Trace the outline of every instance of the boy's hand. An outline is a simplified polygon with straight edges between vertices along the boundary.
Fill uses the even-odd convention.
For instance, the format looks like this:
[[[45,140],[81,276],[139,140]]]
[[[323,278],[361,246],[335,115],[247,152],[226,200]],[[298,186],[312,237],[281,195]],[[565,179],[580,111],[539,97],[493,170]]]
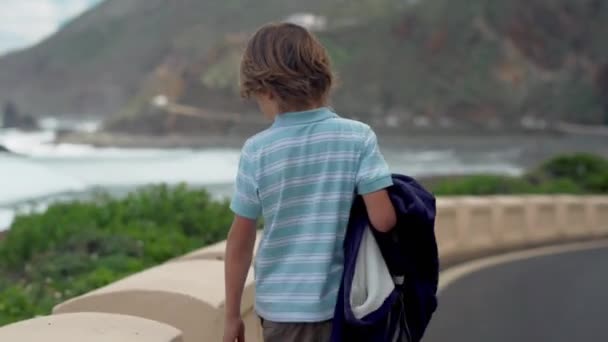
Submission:
[[[245,328],[244,323],[241,317],[233,318],[226,319],[225,326],[223,342],[245,342]]]
[[[256,236],[256,221],[236,215],[232,226],[228,236],[226,248],[225,271],[226,296],[225,309],[226,322],[225,320],[224,342],[245,342],[244,335],[245,329],[243,321],[241,317],[241,302],[244,286],[251,264]]]

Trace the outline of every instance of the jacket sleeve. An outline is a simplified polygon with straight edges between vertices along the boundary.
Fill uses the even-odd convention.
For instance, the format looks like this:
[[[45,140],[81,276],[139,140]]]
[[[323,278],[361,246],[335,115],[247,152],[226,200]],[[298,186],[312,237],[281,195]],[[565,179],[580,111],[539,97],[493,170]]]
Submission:
[[[412,180],[412,182],[404,184],[401,189],[402,194],[399,196],[393,196],[392,198],[393,202],[398,202],[399,212],[401,219],[414,220],[418,223],[425,226],[434,226],[436,211],[436,205],[435,198],[423,188]]]
[[[404,276],[405,281],[404,285],[405,305],[407,320],[413,341],[420,341],[437,307],[437,291],[439,276],[439,256],[434,227],[435,227],[436,206],[435,197],[414,180],[404,176],[394,176],[395,186],[389,189],[389,193],[398,213],[397,229],[394,229],[391,236],[381,237],[385,242],[386,249],[391,254],[384,257],[391,258],[390,270]]]
[[[405,273],[415,272],[417,278],[429,281],[436,290],[438,284],[439,262],[438,249],[435,234],[436,201],[434,196],[411,178],[397,175],[394,179],[395,185],[389,189],[389,195],[397,213],[398,223],[391,239],[398,239],[400,257],[394,257],[397,259],[404,258],[408,260],[398,260],[402,265],[394,267],[403,268],[407,266],[408,270],[400,270]]]

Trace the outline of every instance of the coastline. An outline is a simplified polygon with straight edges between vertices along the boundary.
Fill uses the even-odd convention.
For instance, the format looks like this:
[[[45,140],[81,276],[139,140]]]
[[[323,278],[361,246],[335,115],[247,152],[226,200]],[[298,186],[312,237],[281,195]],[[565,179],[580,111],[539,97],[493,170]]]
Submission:
[[[374,128],[381,146],[390,152],[400,154],[415,151],[434,150],[457,151],[468,151],[471,155],[487,153],[489,151],[516,151],[520,165],[527,168],[535,166],[541,161],[559,154],[586,152],[608,157],[608,137],[533,131],[511,130],[490,131],[476,130],[419,130]],[[199,135],[150,135],[108,132],[104,131],[90,132],[60,132],[53,143],[64,144],[87,145],[100,148],[153,149],[190,149],[195,150],[221,148],[240,149],[248,138],[263,130],[264,127],[252,126],[246,127],[240,126],[238,130],[232,130],[228,133],[216,132],[206,132]],[[451,173],[447,169],[446,174]]]
[[[195,135],[167,135],[161,136],[128,134],[124,133],[96,132],[92,133],[85,132],[61,133],[55,140],[55,144],[67,144],[88,145],[99,148],[122,148],[145,149],[167,149],[190,148],[194,149],[219,147],[241,148],[247,138],[244,134],[233,134],[219,135],[215,134],[194,136]]]
[[[266,127],[250,126],[228,132],[202,132],[198,135],[188,134],[155,135],[151,134],[135,134],[119,132],[100,131],[92,132],[60,132],[55,139],[54,144],[77,144],[105,148],[111,147],[118,148],[150,148],[165,149],[188,148],[212,148],[219,147],[240,148],[248,138],[264,130]],[[435,129],[423,130],[380,128],[374,128],[380,142],[395,146],[406,144],[410,146],[427,146],[431,145],[446,146],[473,145],[479,143],[480,139],[488,140],[488,144],[503,143],[516,139],[531,140],[549,138],[574,137],[578,135],[547,132],[516,130],[503,130],[499,131],[489,130],[458,129],[452,130]],[[608,138],[603,139],[608,143]]]

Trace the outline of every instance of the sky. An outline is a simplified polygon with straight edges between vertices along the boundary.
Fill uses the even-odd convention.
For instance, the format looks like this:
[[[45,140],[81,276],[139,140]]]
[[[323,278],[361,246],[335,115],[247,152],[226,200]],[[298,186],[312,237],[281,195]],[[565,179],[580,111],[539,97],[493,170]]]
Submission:
[[[65,22],[102,0],[0,0],[0,55],[12,50],[24,48],[36,43],[53,33]]]

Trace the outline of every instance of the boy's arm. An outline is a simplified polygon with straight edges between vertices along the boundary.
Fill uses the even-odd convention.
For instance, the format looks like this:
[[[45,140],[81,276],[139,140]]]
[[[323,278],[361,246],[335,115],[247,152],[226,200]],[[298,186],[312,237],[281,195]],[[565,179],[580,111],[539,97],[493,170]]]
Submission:
[[[251,264],[256,236],[256,222],[261,213],[262,207],[259,199],[257,183],[255,177],[255,164],[250,151],[249,141],[245,145],[239,162],[238,173],[235,184],[235,192],[229,208],[236,214],[227,239],[225,267],[225,292],[226,297],[225,308],[226,320],[224,330],[224,342],[244,342],[244,324],[241,318],[241,302],[244,286]]]
[[[241,300],[245,282],[251,265],[256,237],[256,221],[236,215],[228,235],[225,260],[225,287],[226,293],[225,312],[227,320],[230,319],[240,318],[241,312]]]
[[[382,190],[367,194],[362,196],[365,203],[366,208],[371,224],[377,231],[385,233],[390,231],[396,225],[397,221],[395,210],[388,194],[387,190]]]
[[[393,184],[392,177],[387,164],[379,148],[375,133],[369,128],[363,148],[361,160],[357,174],[357,192],[363,197],[370,222],[377,231],[384,232],[390,231],[396,224],[397,220],[395,210],[386,189]]]

